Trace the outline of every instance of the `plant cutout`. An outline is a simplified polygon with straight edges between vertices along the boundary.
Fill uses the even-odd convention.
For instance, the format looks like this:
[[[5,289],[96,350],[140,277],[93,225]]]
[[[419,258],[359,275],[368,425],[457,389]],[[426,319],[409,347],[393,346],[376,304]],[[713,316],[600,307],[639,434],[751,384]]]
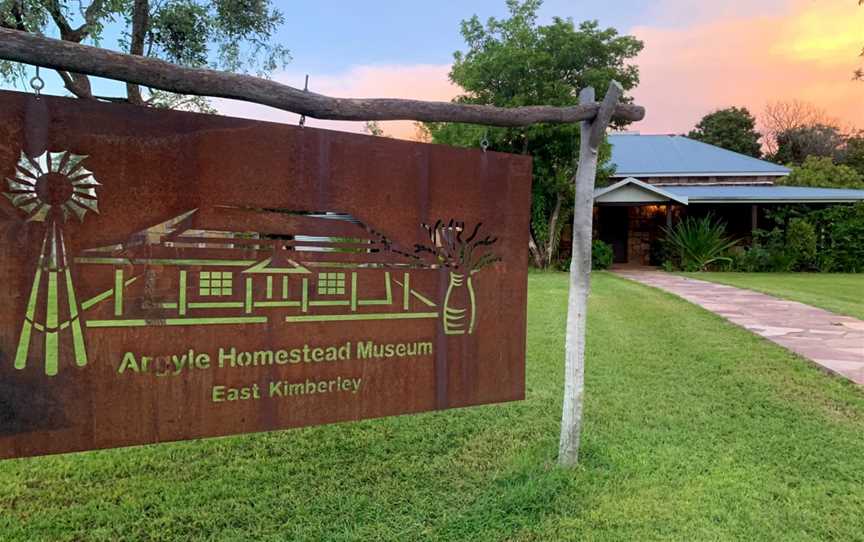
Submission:
[[[37,265],[28,300],[14,364],[16,369],[25,369],[27,361],[33,329],[44,334],[44,352],[45,374],[51,376],[57,375],[59,362],[59,333],[67,328],[71,330],[75,361],[78,366],[86,366],[87,358],[80,318],[80,308],[77,300],[66,250],[64,225],[73,214],[82,223],[87,211],[98,212],[96,188],[99,184],[91,172],[81,166],[87,157],[66,152],[46,152],[32,158],[22,152],[13,177],[6,179],[9,191],[4,193],[14,206],[25,214],[27,222],[45,222],[45,232]],[[65,290],[67,308],[61,313],[60,290]],[[36,321],[37,310],[44,315],[44,321]],[[44,304],[44,313],[38,308]],[[61,316],[67,319],[60,323]]]
[[[474,291],[472,275],[489,265],[502,259],[484,248],[496,243],[498,238],[489,236],[478,238],[482,223],[477,223],[468,237],[462,238],[466,231],[464,222],[459,222],[452,219],[446,224],[440,219],[433,225],[421,224],[429,241],[429,245],[415,244],[415,253],[427,253],[432,255],[439,264],[449,269],[449,282],[444,301],[443,324],[445,334],[452,335],[472,334],[476,324],[476,299]]]
[[[706,271],[711,264],[718,262],[731,262],[731,259],[724,254],[740,241],[726,236],[725,224],[721,221],[715,221],[713,216],[709,214],[702,218],[688,217],[672,228],[664,228],[668,243],[672,248],[681,268],[685,271]]]

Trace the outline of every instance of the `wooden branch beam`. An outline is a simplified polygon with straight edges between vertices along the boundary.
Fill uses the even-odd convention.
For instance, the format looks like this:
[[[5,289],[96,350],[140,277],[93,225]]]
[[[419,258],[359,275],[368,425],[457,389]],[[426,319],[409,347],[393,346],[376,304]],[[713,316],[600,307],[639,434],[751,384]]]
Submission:
[[[590,135],[588,144],[592,148],[598,148],[604,137],[608,126],[623,95],[623,88],[618,82],[613,80],[610,84],[604,99],[601,103],[595,119],[591,123]]]
[[[319,119],[359,121],[380,120],[413,120],[427,122],[458,122],[508,127],[525,126],[537,123],[569,123],[594,120],[601,106],[596,102],[567,107],[536,106],[511,108],[402,99],[336,98],[302,90],[273,81],[251,76],[204,69],[187,68],[156,59],[129,55],[94,47],[42,37],[34,34],[0,27],[0,59],[112,79],[176,93],[234,99],[261,104]],[[644,108],[627,104],[616,104],[613,118],[624,121],[637,121],[644,118]]]

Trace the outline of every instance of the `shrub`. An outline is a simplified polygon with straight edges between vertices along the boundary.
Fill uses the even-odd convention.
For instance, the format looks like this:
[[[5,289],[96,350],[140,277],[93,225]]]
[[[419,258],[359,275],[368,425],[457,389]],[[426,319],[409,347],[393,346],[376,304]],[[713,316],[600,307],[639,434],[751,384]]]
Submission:
[[[815,227],[807,221],[799,218],[792,220],[786,233],[786,253],[791,262],[794,269],[799,271],[808,270],[812,270],[816,267],[817,245],[817,239]]]
[[[788,177],[778,179],[779,184],[797,186],[843,188],[864,188],[864,180],[859,172],[849,166],[835,164],[831,157],[813,156],[808,156],[800,166],[791,166],[792,171]]]
[[[864,272],[864,201],[853,205],[835,206],[812,213],[807,217],[816,224],[818,243],[817,265],[820,271],[831,272]]]
[[[724,262],[732,262],[731,258],[725,255],[728,250],[737,244],[738,240],[729,239],[726,235],[724,222],[716,221],[709,215],[702,218],[687,217],[672,228],[664,228],[671,258],[674,264],[685,271],[705,271],[713,264]]]
[[[753,230],[753,245],[748,248],[735,260],[733,268],[738,271],[751,272],[785,272],[790,271],[795,267],[796,259],[792,252],[787,249],[784,232],[776,227],[769,231],[763,230]]]
[[[669,256],[667,252],[668,247],[665,239],[656,239],[651,242],[649,249],[649,265],[663,265],[669,260]]]
[[[592,244],[592,269],[606,269],[612,266],[614,254],[611,245],[600,240],[594,240]]]

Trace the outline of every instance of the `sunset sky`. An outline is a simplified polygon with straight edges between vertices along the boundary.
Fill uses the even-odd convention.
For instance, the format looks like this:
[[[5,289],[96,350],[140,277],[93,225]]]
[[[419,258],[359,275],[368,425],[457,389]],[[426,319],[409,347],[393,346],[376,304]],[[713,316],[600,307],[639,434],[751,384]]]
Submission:
[[[839,119],[845,127],[864,127],[864,83],[851,81],[864,40],[864,9],[854,0],[729,0],[714,2],[699,0],[618,0],[614,2],[547,0],[541,11],[541,24],[556,15],[577,20],[598,19],[603,26],[611,26],[645,41],[645,49],[636,61],[641,70],[641,84],[633,93],[637,102],[647,108],[647,118],[631,128],[644,133],[679,133],[688,131],[706,112],[731,105],[745,106],[758,116],[769,101],[797,99],[812,102]],[[276,80],[302,87],[304,74],[310,74],[312,91],[347,97],[404,97],[447,101],[459,92],[447,79],[453,51],[463,48],[458,21],[476,13],[482,18],[506,15],[503,0],[412,2],[390,0],[360,3],[349,1],[283,3],[287,21],[278,38],[292,52],[293,60],[285,71],[275,74]],[[296,116],[244,103],[219,100],[215,104],[224,114],[296,123]],[[412,137],[416,129],[409,123],[384,123],[385,132],[399,137]],[[358,131],[363,127],[356,123],[335,123],[310,120],[308,125]],[[60,92],[54,81],[48,88]]]
[[[541,12],[543,22],[558,14],[579,21],[592,18],[643,40],[646,48],[636,61],[641,70],[641,83],[632,95],[647,108],[647,118],[631,128],[644,133],[679,133],[689,131],[705,112],[732,105],[747,106],[757,117],[769,101],[799,99],[821,106],[845,125],[864,128],[864,84],[850,80],[864,41],[864,8],[857,8],[855,0],[726,0],[718,2],[699,0],[618,0],[614,2],[547,0]],[[399,2],[375,2],[360,14],[334,9],[325,14],[307,4],[283,32],[284,42],[291,47],[295,58],[287,71],[277,76],[280,81],[302,86],[303,75],[309,72],[313,90],[339,96],[377,96],[448,100],[459,91],[446,79],[453,51],[464,47],[458,31],[460,20],[475,13],[482,18],[506,15],[502,0],[467,2],[452,1],[415,3],[406,8]],[[273,113],[247,104],[219,103],[220,110],[233,115],[273,118]],[[385,133],[409,138],[416,132],[410,123],[384,123]],[[309,124],[360,130],[356,124],[313,122]],[[275,115],[293,123],[290,115]]]

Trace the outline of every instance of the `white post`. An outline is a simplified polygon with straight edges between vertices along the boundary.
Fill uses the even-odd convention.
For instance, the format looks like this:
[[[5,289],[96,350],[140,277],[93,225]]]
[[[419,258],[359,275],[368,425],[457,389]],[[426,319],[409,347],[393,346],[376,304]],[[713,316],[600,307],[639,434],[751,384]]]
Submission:
[[[572,466],[577,463],[581,431],[584,388],[584,361],[588,295],[590,290],[593,203],[593,196],[598,160],[599,147],[616,106],[623,93],[621,85],[613,80],[594,121],[581,121],[579,162],[575,176],[575,190],[572,255],[570,268],[568,310],[565,345],[565,379],[561,431],[558,462],[563,466]],[[594,89],[589,87],[579,93],[580,104],[594,102]]]

